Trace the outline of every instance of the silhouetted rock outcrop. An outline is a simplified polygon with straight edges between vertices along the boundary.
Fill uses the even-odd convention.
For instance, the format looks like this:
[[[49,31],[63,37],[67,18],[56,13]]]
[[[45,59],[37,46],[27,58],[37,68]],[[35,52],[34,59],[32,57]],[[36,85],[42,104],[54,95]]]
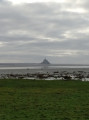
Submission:
[[[50,64],[50,62],[45,58],[41,63],[41,64],[45,64],[46,65]]]

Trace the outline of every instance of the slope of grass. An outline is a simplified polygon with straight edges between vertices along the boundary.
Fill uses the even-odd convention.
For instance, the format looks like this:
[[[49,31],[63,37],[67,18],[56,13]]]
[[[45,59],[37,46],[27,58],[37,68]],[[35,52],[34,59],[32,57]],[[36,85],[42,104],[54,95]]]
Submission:
[[[27,80],[0,80],[0,120],[89,120],[89,82],[73,81],[41,81]]]

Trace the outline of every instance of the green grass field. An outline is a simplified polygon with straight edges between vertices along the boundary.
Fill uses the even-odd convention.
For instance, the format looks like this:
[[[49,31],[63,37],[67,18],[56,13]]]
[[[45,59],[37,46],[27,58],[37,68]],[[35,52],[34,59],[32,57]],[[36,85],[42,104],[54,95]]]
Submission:
[[[75,81],[45,81],[27,80],[0,80],[0,120],[89,120],[89,82]]]

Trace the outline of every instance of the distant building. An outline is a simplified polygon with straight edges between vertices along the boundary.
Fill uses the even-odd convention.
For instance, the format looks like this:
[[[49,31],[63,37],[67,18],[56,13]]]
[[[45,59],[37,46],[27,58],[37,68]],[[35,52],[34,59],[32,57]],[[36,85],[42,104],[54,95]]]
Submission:
[[[48,65],[51,63],[45,58],[41,63],[41,64]]]

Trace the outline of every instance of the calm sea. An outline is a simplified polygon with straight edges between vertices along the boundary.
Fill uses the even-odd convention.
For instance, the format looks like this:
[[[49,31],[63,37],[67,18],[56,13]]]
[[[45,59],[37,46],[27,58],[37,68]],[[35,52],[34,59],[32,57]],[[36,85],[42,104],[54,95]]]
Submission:
[[[60,68],[58,69],[63,68],[89,68],[89,65],[81,65],[75,64],[77,65],[73,64],[75,65],[71,64],[72,65],[67,64],[63,64],[65,65],[61,64],[63,65],[59,64],[55,64],[45,65],[33,63],[0,63],[0,69],[42,69],[40,68],[45,69],[54,69],[58,68],[56,69]]]
[[[31,63],[0,63],[0,74],[20,74],[35,73],[43,72],[48,73],[46,72],[52,73],[56,71],[60,71],[59,72],[63,71],[67,71],[71,73],[71,72],[76,71],[83,71],[87,73],[88,75],[89,73],[89,65],[70,65],[66,64],[66,65],[61,64],[63,65],[59,64],[54,64],[46,65]]]

